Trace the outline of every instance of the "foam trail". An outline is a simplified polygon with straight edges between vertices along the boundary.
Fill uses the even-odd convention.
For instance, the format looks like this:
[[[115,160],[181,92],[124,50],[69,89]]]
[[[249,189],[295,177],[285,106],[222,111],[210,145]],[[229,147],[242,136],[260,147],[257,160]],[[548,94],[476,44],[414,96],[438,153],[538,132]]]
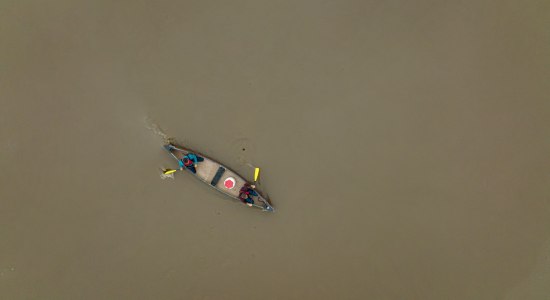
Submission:
[[[160,127],[160,126],[155,123],[154,122],[153,120],[148,117],[146,117],[145,120],[146,125],[145,126],[154,133],[162,138],[164,143],[167,144],[172,142],[173,140],[173,138],[169,137]]]

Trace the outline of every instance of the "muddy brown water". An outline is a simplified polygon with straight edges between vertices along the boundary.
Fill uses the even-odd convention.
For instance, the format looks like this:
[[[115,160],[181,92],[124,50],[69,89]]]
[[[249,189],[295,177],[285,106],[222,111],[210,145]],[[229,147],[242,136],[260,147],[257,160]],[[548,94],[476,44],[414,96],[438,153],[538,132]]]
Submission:
[[[147,1],[0,1],[0,299],[547,299],[550,294],[550,172],[549,31],[547,1]],[[158,168],[176,166],[161,148],[162,138],[147,128],[154,123],[182,144],[205,153],[251,179],[254,165],[262,168],[261,188],[269,195],[277,212],[270,215],[233,203],[186,174],[177,174],[174,180],[160,180]]]

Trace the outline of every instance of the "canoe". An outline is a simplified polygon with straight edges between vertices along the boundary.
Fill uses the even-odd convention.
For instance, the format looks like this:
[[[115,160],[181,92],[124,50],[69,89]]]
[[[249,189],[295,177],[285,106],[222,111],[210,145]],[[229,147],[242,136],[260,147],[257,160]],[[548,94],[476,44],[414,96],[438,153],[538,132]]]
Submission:
[[[244,179],[244,178],[220,163],[197,152],[183,147],[170,144],[164,145],[164,147],[178,163],[184,156],[190,153],[193,153],[198,156],[204,158],[204,161],[199,162],[196,167],[196,174],[186,168],[184,168],[187,172],[216,190],[244,204],[239,198],[240,191],[243,186],[250,183]],[[264,211],[274,212],[274,210],[267,198],[263,196],[257,189],[253,190],[259,195],[252,197],[254,204],[250,207],[258,208]]]

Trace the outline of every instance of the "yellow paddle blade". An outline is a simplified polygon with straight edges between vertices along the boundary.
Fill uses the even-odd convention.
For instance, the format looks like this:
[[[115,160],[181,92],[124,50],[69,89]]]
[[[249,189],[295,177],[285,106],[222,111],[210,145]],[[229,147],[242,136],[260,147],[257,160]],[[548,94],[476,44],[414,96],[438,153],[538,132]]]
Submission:
[[[254,181],[258,181],[257,180],[259,176],[260,168],[255,168]]]
[[[177,170],[168,169],[163,172],[165,175],[168,175],[176,172]]]

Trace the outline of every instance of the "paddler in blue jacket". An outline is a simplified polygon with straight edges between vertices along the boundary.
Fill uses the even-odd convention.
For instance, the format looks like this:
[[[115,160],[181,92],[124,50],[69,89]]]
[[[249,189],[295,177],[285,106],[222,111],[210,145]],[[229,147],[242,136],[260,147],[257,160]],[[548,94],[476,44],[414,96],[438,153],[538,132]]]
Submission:
[[[198,156],[193,153],[188,153],[188,154],[184,156],[181,160],[178,161],[180,168],[182,171],[184,167],[191,171],[192,173],[196,174],[196,168],[198,163],[204,161],[204,158]]]

